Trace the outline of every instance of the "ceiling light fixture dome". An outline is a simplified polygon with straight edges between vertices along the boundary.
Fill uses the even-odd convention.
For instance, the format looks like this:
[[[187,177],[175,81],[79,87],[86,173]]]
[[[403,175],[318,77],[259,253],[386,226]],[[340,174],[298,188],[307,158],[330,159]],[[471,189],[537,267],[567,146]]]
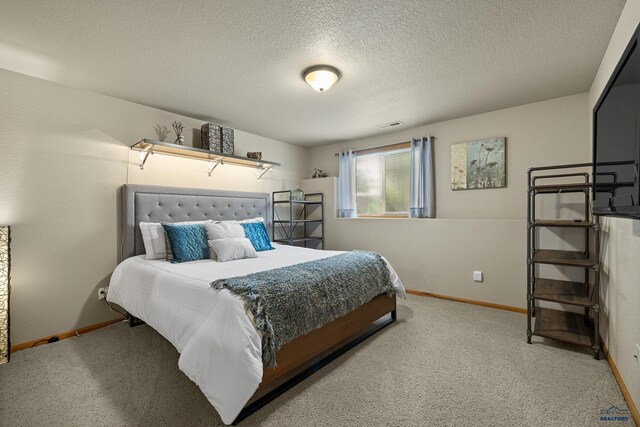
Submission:
[[[340,71],[336,68],[328,65],[315,65],[303,71],[303,79],[315,90],[321,92],[325,91],[332,87],[339,79],[341,75]]]

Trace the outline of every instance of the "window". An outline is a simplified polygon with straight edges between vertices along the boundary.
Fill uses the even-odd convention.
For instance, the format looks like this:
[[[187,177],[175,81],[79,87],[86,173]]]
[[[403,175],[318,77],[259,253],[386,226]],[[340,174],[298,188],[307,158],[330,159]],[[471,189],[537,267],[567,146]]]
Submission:
[[[385,147],[381,149],[365,150],[358,152],[356,163],[356,195],[358,216],[408,216],[410,184],[410,150],[408,142]]]

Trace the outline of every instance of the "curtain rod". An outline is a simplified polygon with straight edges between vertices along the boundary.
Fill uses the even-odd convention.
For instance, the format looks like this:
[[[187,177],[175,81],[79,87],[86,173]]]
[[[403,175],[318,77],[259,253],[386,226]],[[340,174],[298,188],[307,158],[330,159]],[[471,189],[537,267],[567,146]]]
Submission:
[[[387,147],[393,145],[406,144],[412,142],[410,141],[405,141],[403,142],[383,145],[381,146],[368,148],[364,148],[359,150],[353,150],[356,154],[361,151],[375,150]],[[434,140],[435,140],[438,139],[430,134],[428,134],[428,137],[433,139]],[[334,156],[338,156],[341,154],[339,153],[334,153]]]

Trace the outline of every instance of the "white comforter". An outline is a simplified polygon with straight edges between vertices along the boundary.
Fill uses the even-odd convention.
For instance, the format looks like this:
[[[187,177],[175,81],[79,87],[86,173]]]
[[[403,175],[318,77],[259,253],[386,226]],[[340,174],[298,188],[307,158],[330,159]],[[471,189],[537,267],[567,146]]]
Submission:
[[[179,367],[188,377],[198,385],[226,424],[232,423],[261,382],[263,371],[261,355],[261,340],[249,316],[244,309],[242,301],[227,290],[213,290],[209,285],[214,280],[257,272],[324,258],[343,253],[339,251],[323,251],[273,244],[276,250],[261,252],[257,258],[220,263],[208,260],[178,264],[174,264],[161,260],[147,260],[142,256],[132,257],[119,264],[112,275],[107,300],[123,307],[130,313],[146,322],[174,345],[180,354]],[[404,288],[393,268],[389,265],[393,285],[398,295],[404,296]]]

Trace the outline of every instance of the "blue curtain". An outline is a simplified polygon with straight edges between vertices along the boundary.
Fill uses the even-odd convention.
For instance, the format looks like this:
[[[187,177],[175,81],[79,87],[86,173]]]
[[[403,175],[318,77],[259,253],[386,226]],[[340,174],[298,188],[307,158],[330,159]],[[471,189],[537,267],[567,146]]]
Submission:
[[[416,139],[412,139],[411,144],[410,186],[410,196],[409,217],[419,218],[428,217],[435,217],[434,171],[433,156],[433,147],[432,136]]]
[[[357,216],[356,203],[355,169],[356,167],[356,154],[351,150],[339,153],[339,167],[338,190],[338,197],[337,216],[349,218]]]

